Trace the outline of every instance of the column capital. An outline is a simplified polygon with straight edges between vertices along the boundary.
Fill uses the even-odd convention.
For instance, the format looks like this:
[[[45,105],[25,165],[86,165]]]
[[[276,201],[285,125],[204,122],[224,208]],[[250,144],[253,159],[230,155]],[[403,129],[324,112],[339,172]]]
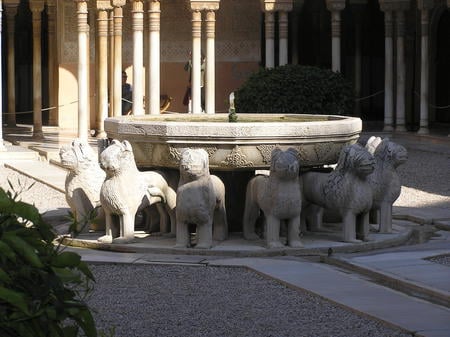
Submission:
[[[111,5],[111,6],[116,7],[121,7],[125,6],[126,2],[126,0],[112,0],[110,1]]]
[[[201,10],[210,11],[215,11],[219,9],[220,1],[221,0],[190,0],[191,8],[192,11],[203,11]]]
[[[109,0],[100,0],[96,1],[96,6],[97,10],[105,11],[106,10],[111,10],[112,8],[111,1]]]
[[[266,12],[283,11],[288,12],[293,10],[293,0],[261,0],[262,11]]]
[[[33,13],[35,11],[39,12],[43,11],[45,2],[44,0],[32,0],[34,1],[30,1],[29,5],[30,9]]]
[[[5,8],[17,8],[20,2],[20,0],[3,0],[3,5],[4,3]]]
[[[450,0],[447,0],[447,5],[450,9]]]
[[[434,6],[434,0],[417,0],[417,6],[418,10],[429,10],[433,8]],[[448,3],[448,0],[447,1]]]
[[[410,7],[410,0],[379,0],[380,8],[383,12],[390,11],[405,11],[409,9]]]
[[[341,11],[345,9],[345,0],[326,0],[326,5],[328,10],[332,12],[335,11]]]

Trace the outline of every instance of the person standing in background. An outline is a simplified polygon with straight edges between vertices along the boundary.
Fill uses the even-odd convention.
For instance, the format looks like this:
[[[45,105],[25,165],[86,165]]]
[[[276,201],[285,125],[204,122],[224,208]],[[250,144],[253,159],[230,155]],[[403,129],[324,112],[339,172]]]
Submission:
[[[122,115],[128,115],[131,113],[132,105],[132,89],[131,85],[127,82],[127,73],[124,71],[122,71]]]
[[[184,70],[188,72],[189,76],[188,77],[188,84],[183,100],[183,105],[188,106],[188,111],[190,114],[192,110],[191,99],[191,92],[192,70],[192,54],[193,53],[189,52],[189,59],[184,66]],[[205,62],[206,58],[202,53],[201,58],[201,106],[203,113],[205,108],[205,91],[204,87],[205,81]]]

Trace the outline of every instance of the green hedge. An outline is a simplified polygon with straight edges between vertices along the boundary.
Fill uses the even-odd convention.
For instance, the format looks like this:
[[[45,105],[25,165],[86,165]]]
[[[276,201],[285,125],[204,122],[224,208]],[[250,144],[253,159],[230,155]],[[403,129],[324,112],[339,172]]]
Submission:
[[[310,66],[294,65],[287,65],[270,69],[262,69],[250,76],[246,82],[235,93],[235,101],[236,111],[240,113],[284,113],[307,114],[348,115],[353,113],[354,96],[352,86],[340,73],[336,73],[330,70]]]

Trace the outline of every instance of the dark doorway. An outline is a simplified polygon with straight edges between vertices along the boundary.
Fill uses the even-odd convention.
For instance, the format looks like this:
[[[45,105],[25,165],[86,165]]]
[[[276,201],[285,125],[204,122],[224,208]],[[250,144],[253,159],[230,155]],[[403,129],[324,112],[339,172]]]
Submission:
[[[436,96],[436,111],[435,109],[436,122],[441,123],[450,123],[450,43],[449,45],[450,37],[450,11],[444,11],[440,19],[437,30],[436,59]]]

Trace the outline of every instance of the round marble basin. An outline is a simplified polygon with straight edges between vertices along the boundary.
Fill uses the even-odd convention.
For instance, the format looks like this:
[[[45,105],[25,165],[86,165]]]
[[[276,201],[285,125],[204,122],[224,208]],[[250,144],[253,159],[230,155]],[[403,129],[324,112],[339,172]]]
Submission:
[[[361,119],[352,117],[324,115],[264,114],[238,114],[238,122],[232,123],[228,122],[228,114],[201,115],[181,114],[161,114],[163,115],[125,116],[106,118],[105,129],[109,138],[129,141],[133,148],[137,166],[141,168],[178,168],[180,155],[185,148],[203,148],[209,153],[210,170],[226,171],[264,169],[269,169],[271,152],[275,147],[286,148],[293,147],[298,151],[301,166],[308,167],[336,163],[342,147],[356,142],[362,129]]]

